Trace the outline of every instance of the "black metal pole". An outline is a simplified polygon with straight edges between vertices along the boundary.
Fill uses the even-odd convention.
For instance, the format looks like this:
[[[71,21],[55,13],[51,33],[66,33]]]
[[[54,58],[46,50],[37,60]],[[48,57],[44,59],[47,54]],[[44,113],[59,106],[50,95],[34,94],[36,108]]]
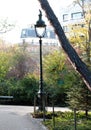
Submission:
[[[40,46],[40,111],[43,111],[43,78],[42,65],[42,41],[41,36],[39,40]]]

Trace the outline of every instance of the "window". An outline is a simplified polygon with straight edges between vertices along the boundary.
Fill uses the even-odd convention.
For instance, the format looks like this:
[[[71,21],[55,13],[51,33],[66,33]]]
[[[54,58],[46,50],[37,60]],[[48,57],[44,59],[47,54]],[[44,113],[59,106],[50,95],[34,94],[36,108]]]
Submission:
[[[46,36],[45,37],[53,39],[55,39],[56,36],[55,35],[54,31],[50,30],[46,32]]]
[[[82,12],[78,12],[76,13],[72,13],[71,16],[72,19],[79,19],[83,18],[83,16]]]
[[[23,29],[21,33],[21,38],[25,38],[27,36],[27,32],[26,29]]]
[[[30,28],[31,29],[25,28],[27,29],[22,29],[21,36],[21,38],[27,38],[32,37],[36,37],[35,30]]]
[[[67,21],[68,19],[68,14],[64,14],[63,17],[63,21]]]
[[[48,31],[47,33],[47,37],[50,38],[50,32]]]
[[[68,32],[68,27],[67,26],[63,26],[63,28],[64,32]]]

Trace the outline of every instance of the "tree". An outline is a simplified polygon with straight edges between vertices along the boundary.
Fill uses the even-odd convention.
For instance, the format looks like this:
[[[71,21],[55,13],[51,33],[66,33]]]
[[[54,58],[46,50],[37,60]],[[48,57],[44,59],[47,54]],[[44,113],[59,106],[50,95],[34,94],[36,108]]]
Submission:
[[[43,72],[44,76],[44,81],[45,81],[47,85],[45,87],[46,90],[45,90],[47,93],[50,100],[51,101],[55,101],[56,105],[65,105],[65,100],[66,96],[65,92],[66,90],[65,88],[64,77],[66,69],[65,66],[65,56],[63,52],[61,51],[55,51],[51,53],[50,54],[45,56],[43,62],[44,74]]]
[[[38,91],[38,82],[36,77],[35,79],[34,71],[35,71],[37,67],[36,62],[35,63],[31,57],[30,53],[26,52],[26,50],[22,49],[21,48],[21,47],[14,46],[13,48],[10,47],[2,49],[2,47],[1,45],[0,52],[0,95],[5,95],[10,96],[10,95],[14,96],[14,102],[12,103],[18,103],[25,104],[23,103],[29,104],[33,104],[34,95],[36,95],[36,91]]]
[[[9,86],[7,84],[7,79],[6,81],[7,77],[8,76],[6,76],[10,68],[10,62],[11,54],[8,52],[4,51],[0,51],[0,95],[7,95],[8,93],[8,88]]]
[[[91,48],[90,50],[91,42],[91,1],[90,0],[86,1],[88,0],[76,0],[76,4],[78,4],[82,9],[83,14],[84,18],[84,28],[88,29],[87,30],[87,34],[85,35],[86,37],[86,44],[87,44],[86,48],[86,52],[88,59],[87,57],[87,61],[90,65],[91,60],[90,56],[91,58]]]
[[[18,104],[22,104],[33,105],[34,101],[34,97],[38,91],[38,82],[36,78],[35,79],[34,75],[31,74],[30,76],[30,74],[28,75],[22,79],[18,81],[15,83],[13,84],[17,84],[13,87],[12,87],[10,91],[11,93],[14,97],[14,102]]]
[[[44,75],[46,75],[46,78],[52,80],[52,83],[56,81],[56,79],[62,78],[60,76],[60,74],[64,66],[65,62],[65,56],[63,52],[61,51],[55,51],[45,56],[44,59],[43,63],[44,67],[44,72],[45,70]],[[50,77],[52,78],[49,78]]]
[[[61,45],[68,57],[74,68],[78,73],[79,71],[79,73],[82,77],[85,83],[91,92],[91,73],[85,63],[80,59],[75,50],[70,44],[67,38],[66,37],[64,32],[57,18],[49,4],[47,0],[37,0],[40,2],[41,6],[44,10],[46,13],[47,17],[54,28],[56,34],[57,34]]]
[[[86,117],[88,116],[88,112],[91,108],[91,96],[90,92],[86,87],[83,81],[82,80],[78,80],[80,79],[78,75],[76,73],[72,72],[71,75],[68,75],[69,79],[72,79],[72,83],[71,81],[70,85],[69,89],[67,93],[68,101],[67,101],[70,106],[72,109],[83,110],[85,111]],[[68,80],[69,81],[70,83],[70,80]]]
[[[6,76],[10,68],[10,57],[11,57],[10,53],[6,52],[0,51],[0,79],[5,79]]]
[[[1,19],[0,22],[0,34],[5,33],[13,29],[15,26],[14,24],[10,23],[8,19],[7,18],[5,19]]]
[[[18,79],[18,80],[23,78],[29,73],[34,73],[35,69],[36,71],[37,66],[36,62],[32,59],[29,53],[25,51],[21,48],[17,47],[18,48],[13,49],[12,56],[12,66],[8,73],[8,77],[10,78],[11,77]]]
[[[88,28],[84,27],[88,25],[82,26],[84,24],[79,23],[81,24],[75,24],[70,26],[71,29],[70,34],[69,40],[71,43],[73,47],[74,47],[78,54],[81,58],[87,65],[89,68],[90,66],[90,60],[91,56],[90,51],[90,43],[88,39],[89,39],[88,32]]]

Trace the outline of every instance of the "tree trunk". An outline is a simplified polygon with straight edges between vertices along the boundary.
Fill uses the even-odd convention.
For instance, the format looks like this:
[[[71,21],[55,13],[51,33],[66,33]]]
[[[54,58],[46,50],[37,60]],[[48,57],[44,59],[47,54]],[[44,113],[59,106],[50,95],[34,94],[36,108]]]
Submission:
[[[49,4],[47,0],[37,0],[40,2],[41,6],[44,10],[47,16],[47,17],[54,28],[55,32],[58,36],[60,43],[63,49],[68,56],[69,59],[73,66],[75,70],[79,72],[83,79],[85,83],[91,92],[91,73],[85,63],[83,62],[82,61],[78,55],[75,50],[70,44],[67,38],[66,37],[64,32],[60,24],[60,23],[57,18]]]

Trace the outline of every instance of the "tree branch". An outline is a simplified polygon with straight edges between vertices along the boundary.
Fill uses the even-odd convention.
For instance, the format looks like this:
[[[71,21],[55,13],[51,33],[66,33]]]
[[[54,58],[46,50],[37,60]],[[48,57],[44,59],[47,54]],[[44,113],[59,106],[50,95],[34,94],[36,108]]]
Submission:
[[[91,73],[86,65],[80,58],[74,49],[70,44],[67,38],[66,37],[64,32],[60,24],[60,23],[57,18],[49,4],[47,0],[37,0],[40,2],[41,6],[44,10],[47,16],[47,17],[54,28],[55,32],[58,36],[60,43],[63,49],[68,56],[70,60],[70,61],[72,64],[75,70],[79,72],[79,73],[82,77],[83,78],[85,83],[91,92]]]

